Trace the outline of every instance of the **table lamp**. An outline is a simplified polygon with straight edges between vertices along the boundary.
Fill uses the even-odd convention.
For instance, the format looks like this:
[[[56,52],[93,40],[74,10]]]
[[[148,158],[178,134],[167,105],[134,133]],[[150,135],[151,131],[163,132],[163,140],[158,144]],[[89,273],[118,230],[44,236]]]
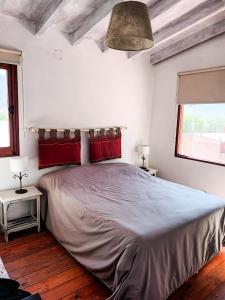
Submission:
[[[20,156],[18,157],[14,157],[10,158],[10,169],[12,173],[18,173],[13,176],[14,179],[19,178],[20,182],[20,189],[18,189],[14,192],[18,194],[23,194],[27,192],[27,190],[22,188],[22,179],[23,177],[27,177],[28,175],[26,174],[28,162],[28,157],[26,156]]]
[[[150,149],[149,145],[139,145],[138,148],[138,153],[141,157],[141,158],[143,161],[142,167],[140,167],[144,170],[148,170],[147,169],[145,166],[146,155],[147,157],[149,154]]]

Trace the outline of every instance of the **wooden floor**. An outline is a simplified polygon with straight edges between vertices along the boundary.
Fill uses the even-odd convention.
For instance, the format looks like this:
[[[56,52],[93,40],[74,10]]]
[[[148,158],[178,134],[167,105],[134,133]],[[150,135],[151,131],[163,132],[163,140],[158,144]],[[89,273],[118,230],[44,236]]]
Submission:
[[[2,235],[0,235],[0,255],[11,278],[19,281],[22,288],[33,293],[39,292],[43,299],[54,300],[63,299],[70,300],[104,300],[111,294],[103,285],[72,258],[55,240],[50,233],[46,231],[39,233],[33,232],[25,232],[12,235],[8,244],[4,242]],[[171,296],[168,300],[225,300],[225,253],[221,252],[218,256],[208,263],[198,274],[194,276]]]

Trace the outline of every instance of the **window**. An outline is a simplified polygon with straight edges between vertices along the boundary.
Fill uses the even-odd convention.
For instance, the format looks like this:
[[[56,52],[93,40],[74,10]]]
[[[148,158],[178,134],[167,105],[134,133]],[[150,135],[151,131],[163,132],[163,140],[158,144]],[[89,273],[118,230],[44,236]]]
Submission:
[[[19,155],[19,137],[18,114],[18,102],[17,79],[17,68],[15,65],[3,64],[0,63],[0,157],[4,157],[8,156]]]
[[[178,110],[178,116],[176,148],[176,156],[186,158],[217,164],[225,165],[225,103],[211,103],[209,104],[187,104],[179,105]]]

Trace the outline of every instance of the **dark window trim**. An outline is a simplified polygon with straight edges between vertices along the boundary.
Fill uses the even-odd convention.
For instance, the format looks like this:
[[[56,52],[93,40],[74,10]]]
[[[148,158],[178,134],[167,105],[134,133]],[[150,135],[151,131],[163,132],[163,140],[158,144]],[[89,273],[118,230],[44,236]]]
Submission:
[[[18,101],[18,91],[17,70],[17,66],[8,64],[0,63],[0,68],[3,69],[7,70],[8,82],[8,101],[9,115],[10,137],[10,146],[8,147],[1,147],[0,150],[0,157],[4,157],[15,156],[19,155],[19,122]]]
[[[181,136],[182,125],[183,115],[183,105],[178,105],[177,122],[176,135],[175,152],[175,157],[176,157],[189,160],[206,163],[221,166],[225,166],[225,164],[222,163],[205,160],[199,159],[184,155],[180,154],[179,153],[180,142]]]

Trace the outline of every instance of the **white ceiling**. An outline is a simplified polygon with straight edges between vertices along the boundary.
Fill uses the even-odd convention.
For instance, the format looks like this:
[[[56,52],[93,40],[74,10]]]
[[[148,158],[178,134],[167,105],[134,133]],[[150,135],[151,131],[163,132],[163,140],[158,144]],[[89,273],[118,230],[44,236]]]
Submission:
[[[225,32],[225,0],[141,0],[149,6],[155,45],[150,51],[151,61],[155,63],[216,36],[221,33]],[[17,19],[30,31],[34,34],[42,34],[48,27],[56,27],[68,40],[74,46],[85,38],[92,38],[98,45],[103,52],[107,50],[103,45],[103,43],[110,17],[112,6],[122,1],[120,0],[20,0],[0,0],[0,9],[2,14],[9,15]],[[128,58],[134,57],[144,52],[128,52]]]

